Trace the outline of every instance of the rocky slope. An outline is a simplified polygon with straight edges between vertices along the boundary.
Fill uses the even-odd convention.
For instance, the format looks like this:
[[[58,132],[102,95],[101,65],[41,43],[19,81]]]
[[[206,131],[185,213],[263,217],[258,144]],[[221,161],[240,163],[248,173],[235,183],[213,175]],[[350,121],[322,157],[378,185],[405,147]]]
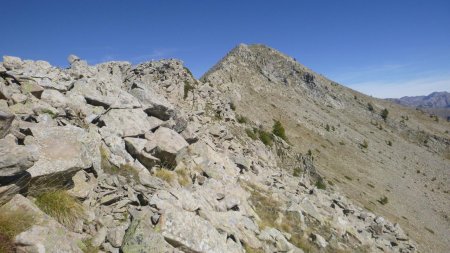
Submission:
[[[450,232],[449,208],[450,204],[449,192],[450,166],[450,124],[442,120],[438,121],[427,113],[403,107],[384,100],[375,99],[347,88],[312,71],[299,63],[294,59],[266,46],[242,44],[235,48],[200,79],[207,82],[233,98],[237,113],[268,130],[272,127],[274,120],[280,120],[285,127],[288,138],[297,153],[312,154],[319,172],[325,177],[325,181],[338,186],[345,195],[368,210],[372,210],[400,223],[405,230],[425,249],[435,252],[447,252],[450,248],[449,236]],[[389,201],[384,204],[379,203],[383,198]]]
[[[316,170],[317,155],[313,152],[301,154],[293,144],[296,136],[287,128],[289,142],[264,130],[264,125],[252,116],[250,121],[240,116],[246,108],[236,98],[245,99],[245,94],[212,80],[205,82],[196,80],[179,60],[166,60],[133,66],[125,62],[108,62],[91,67],[75,56],[69,56],[70,67],[62,70],[42,61],[24,61],[15,57],[5,57],[0,65],[0,232],[0,244],[6,252],[266,252],[417,252],[417,247],[396,221],[392,222],[358,205],[337,191]],[[305,76],[302,82],[309,91],[306,96],[334,106],[343,106],[322,87],[316,87],[311,81],[312,76]],[[294,82],[298,77],[287,78],[266,68],[262,70],[267,78]],[[430,150],[439,154],[445,150],[438,141],[430,141]],[[10,230],[5,229],[11,216],[16,222]],[[302,66],[292,63],[302,71]]]
[[[393,102],[399,104],[406,106],[420,109],[441,117],[447,120],[450,116],[450,93],[443,91],[445,92],[434,92],[426,96],[417,96],[396,98],[386,99]]]

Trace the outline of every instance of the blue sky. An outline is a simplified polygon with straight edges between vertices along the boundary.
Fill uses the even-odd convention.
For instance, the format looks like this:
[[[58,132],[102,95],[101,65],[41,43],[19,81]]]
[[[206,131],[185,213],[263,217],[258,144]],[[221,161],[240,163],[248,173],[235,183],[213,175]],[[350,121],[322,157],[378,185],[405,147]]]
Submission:
[[[317,72],[350,87],[376,97],[399,97],[405,95],[422,95],[435,91],[450,90],[450,0],[427,1],[423,0],[387,1],[335,0],[323,1],[263,1],[171,0],[147,1],[97,0],[57,1],[1,0],[2,12],[2,34],[0,38],[0,55],[13,55],[28,59],[41,59],[62,67],[67,66],[66,56],[73,53],[93,64],[111,60],[126,60],[134,63],[163,58],[181,58],[198,78],[238,43],[262,43],[286,53]]]

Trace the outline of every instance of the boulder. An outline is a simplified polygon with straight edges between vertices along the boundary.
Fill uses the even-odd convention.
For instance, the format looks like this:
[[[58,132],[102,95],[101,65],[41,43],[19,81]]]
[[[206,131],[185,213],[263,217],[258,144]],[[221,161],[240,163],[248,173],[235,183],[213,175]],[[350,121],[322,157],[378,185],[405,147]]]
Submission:
[[[79,170],[72,178],[73,184],[74,184],[73,188],[68,191],[69,193],[70,194],[80,199],[86,199],[90,193],[94,189],[97,184],[95,177],[86,173],[84,170]]]
[[[142,109],[112,109],[102,116],[101,116],[100,120],[104,123],[106,128],[111,132],[118,134],[119,136],[126,137],[136,136],[143,135],[151,128],[150,124],[147,119],[147,115],[145,113]]]
[[[22,93],[26,94],[29,93],[36,97],[40,99],[42,94],[44,90],[44,88],[39,85],[35,80],[26,78],[28,79],[20,79],[19,81],[21,85],[21,89]]]
[[[121,249],[123,253],[144,253],[148,252],[157,253],[166,253],[175,252],[175,249],[169,244],[165,241],[163,236],[153,230],[153,225],[151,219],[153,213],[148,209],[144,209],[144,210],[134,215],[133,214],[133,219],[124,237],[123,242]]]
[[[134,83],[132,89],[128,92],[139,100],[143,106],[144,111],[149,115],[156,117],[162,120],[167,120],[171,118],[174,114],[174,108],[167,99],[160,95],[154,90],[150,87]]]
[[[37,148],[35,145],[29,145],[25,146],[16,144],[16,139],[12,135],[8,135],[5,139],[0,139],[0,186],[5,185],[25,175],[27,169],[33,166],[38,159]]]
[[[184,252],[212,252],[210,253],[218,252],[234,252],[228,247],[226,234],[221,234],[209,223],[192,212],[188,212],[183,210],[173,209],[168,209],[161,216],[158,224],[156,228],[159,230],[168,243]]]
[[[3,67],[8,70],[18,69],[22,68],[22,66],[24,63],[20,58],[12,56],[3,56]]]
[[[78,245],[82,238],[78,235],[72,232],[68,231],[65,227],[43,212],[34,204],[29,200],[21,195],[17,194],[10,201],[0,208],[0,212],[19,212],[32,217],[32,226],[27,230],[21,233],[15,237],[15,243],[17,248],[17,252],[31,253],[40,252],[56,253],[63,252],[83,253],[82,252]]]
[[[159,158],[155,157],[148,153],[144,151],[144,147],[149,142],[145,139],[135,138],[128,137],[124,139],[127,151],[134,157],[143,165],[148,169],[151,169],[152,167],[160,162]]]
[[[183,137],[173,130],[163,127],[159,127],[155,132],[153,137],[146,146],[145,150],[154,156],[158,158],[164,163],[170,166],[174,166],[176,163],[175,161],[177,153],[182,149],[190,145],[185,141]]]
[[[56,108],[62,108],[66,107],[68,103],[68,99],[60,92],[56,90],[51,89],[47,89],[42,93],[41,100],[47,103],[53,107]]]
[[[6,136],[6,134],[8,134],[10,128],[13,120],[14,120],[15,116],[12,114],[2,111],[0,111],[0,138],[2,138]]]
[[[59,176],[71,178],[78,170],[92,167],[95,161],[99,161],[99,153],[94,151],[99,150],[98,140],[81,128],[69,125],[62,127],[51,127],[38,125],[31,128],[31,132],[35,139],[38,146],[40,158],[28,171],[33,178],[48,176]]]
[[[71,66],[74,62],[79,61],[80,61],[80,58],[78,56],[71,54],[67,57],[67,60]]]

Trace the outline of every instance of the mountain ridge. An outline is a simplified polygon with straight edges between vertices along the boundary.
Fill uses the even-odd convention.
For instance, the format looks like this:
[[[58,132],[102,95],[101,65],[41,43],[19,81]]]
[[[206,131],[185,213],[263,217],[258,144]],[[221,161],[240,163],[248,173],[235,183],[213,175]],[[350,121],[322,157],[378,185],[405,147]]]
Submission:
[[[437,241],[426,230],[421,223],[427,220],[427,227],[436,227],[449,222],[445,205],[448,201],[447,190],[441,191],[449,174],[448,168],[449,150],[448,123],[438,124],[425,113],[413,110],[362,94],[315,73],[292,60],[280,64],[279,59],[285,59],[284,55],[271,48],[248,45],[239,45],[240,50],[233,50],[228,54],[211,70],[200,79],[224,91],[231,90],[229,97],[239,94],[235,101],[238,113],[268,130],[274,119],[281,121],[286,128],[286,132],[297,151],[304,153],[313,151],[320,173],[337,185],[354,200],[367,207],[398,218],[413,216],[412,220],[422,220],[418,223],[400,219],[403,225],[409,224],[408,232],[415,235],[415,239],[432,247],[439,245],[437,252],[449,247],[448,239],[442,238]],[[397,209],[393,212],[373,204],[383,195],[393,198]],[[445,179],[431,188],[440,188],[439,198],[442,203],[427,200],[430,185],[435,184],[434,177]],[[381,112],[386,109],[390,115],[384,120]],[[434,205],[432,213],[423,211]],[[416,162],[407,158],[421,156]],[[448,233],[448,224],[440,228]],[[426,176],[418,177],[425,169]],[[436,217],[442,221],[437,223],[432,217]],[[399,185],[399,179],[404,182]],[[434,239],[433,243],[426,242]]]
[[[5,56],[0,66],[0,200],[0,223],[4,224],[16,213],[26,226],[11,236],[4,237],[0,228],[0,241],[25,253],[44,248],[48,252],[66,251],[71,252],[162,252],[415,252],[429,250],[445,252],[448,247],[448,170],[450,145],[447,122],[436,122],[418,112],[369,97],[340,85],[308,69],[288,56],[266,46],[240,44],[198,81],[178,59],[154,61],[133,66],[126,62],[107,62],[93,66],[73,55],[69,56],[70,68],[56,68],[43,61],[31,61]],[[84,210],[87,215],[62,217],[49,210],[47,201],[60,194],[73,201],[76,210]],[[34,221],[27,221],[26,216],[40,217]],[[57,201],[56,206],[65,204]]]

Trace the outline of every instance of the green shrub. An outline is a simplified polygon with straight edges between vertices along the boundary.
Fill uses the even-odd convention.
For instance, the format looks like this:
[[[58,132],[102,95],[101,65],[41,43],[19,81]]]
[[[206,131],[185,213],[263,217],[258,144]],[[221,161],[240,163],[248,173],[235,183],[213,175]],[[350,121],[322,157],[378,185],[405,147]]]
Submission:
[[[184,94],[183,99],[186,99],[188,97],[188,93],[193,90],[194,90],[194,86],[189,83],[188,81],[184,81]]]
[[[287,141],[287,136],[286,138],[285,130],[280,121],[276,120],[272,128],[272,133],[277,136],[281,138],[286,141]]]
[[[361,148],[367,149],[369,145],[367,140],[365,140],[360,144]]]
[[[301,168],[297,167],[295,168],[294,168],[293,172],[293,176],[298,177],[301,175]]]
[[[247,124],[249,122],[248,118],[245,118],[247,117],[241,115],[237,115],[236,118],[238,123],[243,124]]]
[[[387,143],[387,145],[392,146],[392,141],[388,140]]]
[[[380,116],[384,119],[382,120],[386,120],[388,116],[389,112],[386,108],[382,110]]]
[[[326,185],[324,181],[322,180],[324,179],[320,179],[316,182],[315,186],[319,189],[325,190],[326,189]]]
[[[374,109],[373,105],[369,102],[367,106],[367,107],[370,112],[373,112],[374,110]]]
[[[248,128],[244,131],[246,131],[246,133],[248,136],[249,137],[253,140],[256,140],[258,137],[256,133],[254,132],[255,131],[249,128]]]
[[[273,142],[273,138],[271,134],[263,130],[259,130],[259,139],[267,146],[271,146]]]
[[[232,102],[230,102],[230,109],[234,111],[236,110],[236,105]]]
[[[69,227],[73,227],[75,225],[76,221],[84,217],[84,209],[80,201],[68,193],[64,190],[52,190],[41,193],[36,197],[36,205],[44,212],[56,219],[60,223]]]
[[[385,205],[389,202],[388,199],[389,198],[385,196],[381,198],[377,201],[381,204],[384,205]]]

